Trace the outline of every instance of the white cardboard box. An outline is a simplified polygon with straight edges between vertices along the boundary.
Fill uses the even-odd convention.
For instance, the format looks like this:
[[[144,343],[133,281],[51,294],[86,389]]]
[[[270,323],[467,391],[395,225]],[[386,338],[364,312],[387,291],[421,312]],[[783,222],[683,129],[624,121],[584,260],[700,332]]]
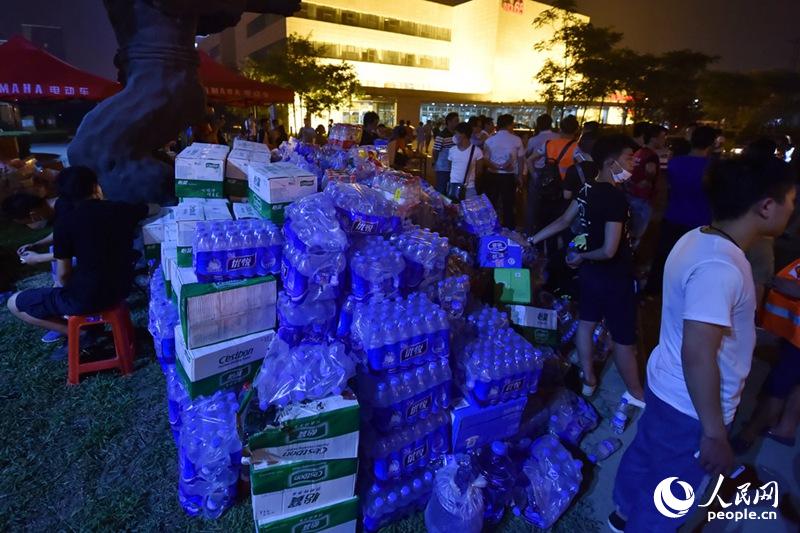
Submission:
[[[225,163],[229,149],[224,145],[199,143],[193,143],[178,154],[175,161],[176,196],[181,197],[221,198],[223,194],[223,181],[225,173]]]
[[[275,279],[271,276],[259,277],[215,283],[200,283],[192,268],[176,268],[171,281],[177,299],[180,320],[187,347],[193,349],[213,344],[267,330],[274,329],[276,321],[276,305],[277,291]]]
[[[253,207],[253,206],[247,203],[232,203],[234,215],[236,220],[247,219],[260,219],[261,217],[257,211]]]
[[[233,150],[238,150],[236,149],[257,152],[265,152],[269,153],[269,148],[264,143],[260,143],[237,138],[235,138],[233,142]]]
[[[250,163],[248,176],[249,188],[265,202],[271,204],[286,203],[295,201],[303,197],[316,192],[316,177],[294,165],[287,163],[254,163]]]
[[[273,330],[265,331],[195,349],[187,348],[181,326],[177,325],[175,329],[176,356],[180,374],[191,398],[201,395],[210,395],[217,391],[252,380],[260,367],[263,359],[275,334]]]
[[[358,497],[352,497],[338,502],[301,513],[264,519],[255,521],[255,533],[355,533],[359,514]]]

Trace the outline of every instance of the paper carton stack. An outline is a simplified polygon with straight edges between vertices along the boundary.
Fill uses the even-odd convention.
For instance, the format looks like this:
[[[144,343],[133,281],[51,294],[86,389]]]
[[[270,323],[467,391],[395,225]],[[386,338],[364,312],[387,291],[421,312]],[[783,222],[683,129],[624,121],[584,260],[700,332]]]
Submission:
[[[206,200],[190,199],[187,201],[183,201],[173,209],[172,219],[166,225],[166,240],[175,242],[177,253],[177,267],[192,267],[193,244],[196,232],[197,223],[206,220],[233,220],[226,200]]]
[[[308,527],[312,522],[317,525],[312,531],[354,532],[358,515],[357,499],[354,495],[358,466],[357,458],[359,438],[359,408],[357,400],[339,395],[303,404],[290,404],[279,411],[273,423],[249,435],[247,443],[250,451],[250,473],[253,513],[257,531],[298,531],[297,527]]]
[[[288,162],[268,163],[261,163],[251,162],[248,168],[248,194],[249,202],[263,218],[267,218],[276,223],[282,223],[284,219],[284,209],[288,204],[308,195],[317,192],[317,180],[315,175]]]
[[[145,255],[145,259],[160,262],[161,258],[161,250],[162,244],[165,240],[165,226],[172,222],[174,219],[172,208],[166,207],[161,209],[160,213],[143,221],[142,226],[142,235]]]
[[[180,198],[223,198],[223,182],[225,174],[225,164],[229,149],[224,145],[199,143],[193,143],[178,154],[175,161],[175,193]]]
[[[265,144],[246,141],[236,140],[232,151],[228,155],[223,190],[225,197],[244,198],[248,197],[248,174],[250,163],[270,163],[271,154]]]

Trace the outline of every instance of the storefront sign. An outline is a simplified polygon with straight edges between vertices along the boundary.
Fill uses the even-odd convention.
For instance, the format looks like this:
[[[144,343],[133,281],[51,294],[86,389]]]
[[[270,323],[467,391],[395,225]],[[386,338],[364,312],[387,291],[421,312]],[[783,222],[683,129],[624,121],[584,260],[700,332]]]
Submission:
[[[502,0],[501,3],[502,9],[505,11],[514,13],[519,14],[523,14],[524,6],[523,0]]]

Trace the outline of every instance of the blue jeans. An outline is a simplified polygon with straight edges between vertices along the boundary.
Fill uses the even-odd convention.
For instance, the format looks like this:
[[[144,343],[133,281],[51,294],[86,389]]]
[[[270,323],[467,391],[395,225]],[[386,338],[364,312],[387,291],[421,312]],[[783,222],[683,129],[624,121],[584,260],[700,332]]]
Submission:
[[[702,500],[707,474],[694,456],[698,450],[702,432],[700,421],[678,411],[660,399],[648,387],[645,392],[646,407],[641,416],[635,438],[622,457],[616,477],[613,493],[613,500],[622,515],[627,516],[626,533],[674,532],[691,515],[692,511]],[[690,484],[694,490],[695,500],[689,512],[680,518],[669,518],[661,514],[654,505],[654,493],[657,485],[663,480],[671,476]],[[670,491],[678,498],[683,499],[684,493],[679,485],[673,480]]]
[[[646,231],[652,215],[652,207],[648,201],[637,197],[628,196],[631,218],[629,227],[631,236],[637,246]]]

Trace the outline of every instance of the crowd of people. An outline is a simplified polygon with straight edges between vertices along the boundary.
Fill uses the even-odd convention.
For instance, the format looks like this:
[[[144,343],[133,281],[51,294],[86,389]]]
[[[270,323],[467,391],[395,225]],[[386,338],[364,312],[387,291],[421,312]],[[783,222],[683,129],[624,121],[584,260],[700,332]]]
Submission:
[[[675,475],[699,494],[708,478],[731,471],[736,453],[745,452],[761,434],[792,447],[800,418],[800,334],[780,340],[780,357],[764,385],[762,402],[741,434],[732,439],[729,433],[751,365],[756,342],[756,313],[772,291],[793,299],[800,298],[800,261],[796,261],[794,277],[775,278],[774,243],[786,231],[797,232],[796,202],[799,159],[788,139],[759,138],[734,157],[719,153],[719,132],[706,125],[692,125],[683,136],[673,139],[664,162],[668,131],[658,124],[636,123],[632,135],[605,131],[597,121],[580,124],[575,116],[564,116],[556,130],[551,116],[541,114],[529,139],[516,134],[514,116],[472,117],[464,121],[453,111],[440,124],[402,122],[388,130],[371,111],[364,116],[362,145],[386,145],[391,166],[404,169],[410,159],[430,151],[436,189],[456,202],[483,193],[491,200],[504,227],[524,230],[530,243],[548,257],[549,288],[571,295],[578,301],[579,324],[575,339],[584,396],[591,397],[601,385],[594,359],[592,337],[598,322],[604,322],[613,342],[613,360],[625,385],[621,405],[639,418],[636,436],[624,454],[616,477],[610,526],[616,531],[673,531],[681,520],[666,518],[653,508],[652,493],[659,481]],[[60,172],[57,203],[19,193],[3,201],[3,213],[17,222],[35,228],[51,224],[54,233],[17,251],[22,262],[54,264],[54,287],[15,292],[8,300],[8,309],[22,321],[48,329],[55,338],[67,332],[63,316],[96,312],[128,295],[136,258],[131,253],[136,224],[158,206],[133,206],[104,200],[95,175],[88,168],[72,167]],[[644,300],[661,297],[660,333],[643,371],[637,351],[637,315]],[[249,117],[243,125],[243,136],[274,146],[289,138],[280,123]],[[322,143],[327,132],[307,119],[297,136],[305,142]],[[195,138],[221,141],[210,117],[204,127],[195,127]],[[654,233],[655,220],[659,230],[649,251],[643,243]],[[665,207],[658,202],[665,188],[668,192]],[[516,208],[524,198],[523,213]]]

